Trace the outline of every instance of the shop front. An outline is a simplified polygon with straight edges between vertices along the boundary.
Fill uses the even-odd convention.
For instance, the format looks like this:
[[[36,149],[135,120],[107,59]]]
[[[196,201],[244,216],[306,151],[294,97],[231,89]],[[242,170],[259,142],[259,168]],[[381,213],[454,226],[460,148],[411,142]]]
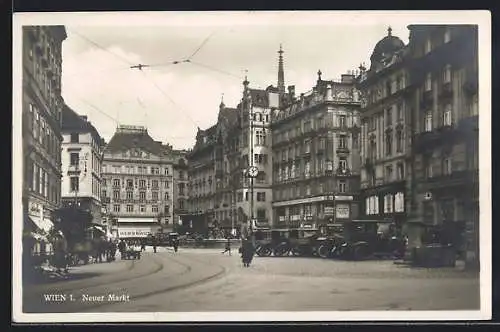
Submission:
[[[139,224],[141,225],[119,225],[118,230],[118,238],[122,239],[131,238],[145,238],[149,235],[153,235],[158,233],[161,227],[157,224],[145,225]]]

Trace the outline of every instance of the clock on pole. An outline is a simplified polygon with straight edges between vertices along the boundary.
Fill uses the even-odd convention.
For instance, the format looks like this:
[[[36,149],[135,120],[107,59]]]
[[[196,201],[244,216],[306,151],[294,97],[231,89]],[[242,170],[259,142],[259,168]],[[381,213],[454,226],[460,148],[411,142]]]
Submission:
[[[258,168],[256,166],[252,166],[250,167],[249,167],[247,171],[247,175],[252,178],[258,177],[257,176],[259,172]]]

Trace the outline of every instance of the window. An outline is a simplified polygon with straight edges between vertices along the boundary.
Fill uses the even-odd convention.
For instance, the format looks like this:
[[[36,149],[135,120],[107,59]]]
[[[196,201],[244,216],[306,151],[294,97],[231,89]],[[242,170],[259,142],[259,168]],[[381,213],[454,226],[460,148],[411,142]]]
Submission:
[[[386,111],[386,126],[391,126],[392,124],[392,108],[388,108]]]
[[[79,191],[79,178],[75,176],[70,178],[70,189],[72,192]]]
[[[446,65],[443,72],[443,83],[450,83],[451,81],[451,67],[450,65]]]
[[[393,196],[392,194],[388,194],[384,196],[384,213],[392,213],[393,211]]]
[[[431,157],[427,157],[425,161],[425,175],[427,178],[431,178],[433,176],[432,159]]]
[[[140,205],[140,212],[144,213],[145,211],[146,213],[146,209],[145,205]]]
[[[432,111],[427,111],[425,115],[424,129],[427,133],[428,132],[432,131]]]
[[[159,188],[158,184],[158,180],[152,180],[152,188]]]
[[[451,104],[447,104],[443,113],[443,126],[451,126],[452,124],[452,109]]]
[[[266,144],[266,135],[264,131],[262,130],[257,130],[255,134],[256,136],[256,145],[265,146]]]
[[[158,200],[158,193],[157,191],[153,191],[152,194],[152,200]]]
[[[146,181],[144,180],[139,180],[139,187],[141,188],[145,188],[146,186]]]
[[[339,161],[339,169],[342,170],[346,170],[347,168],[347,160],[344,158],[340,158]]]
[[[238,192],[237,195],[237,200],[238,202],[242,202],[243,200],[243,194],[242,192]]]
[[[347,147],[347,139],[346,135],[340,135],[339,138],[339,148],[344,149]]]
[[[266,193],[264,192],[257,192],[257,201],[266,201]]]
[[[79,164],[79,153],[70,153],[70,165],[73,166],[78,166]]]
[[[113,197],[116,201],[116,199],[120,199],[120,191],[116,190],[114,190],[113,193]]]
[[[165,205],[164,208],[164,213],[167,215],[171,214],[170,213],[170,205]]]
[[[450,175],[452,172],[452,164],[451,159],[450,157],[446,157],[443,159],[443,163],[442,165],[443,169],[442,171],[443,175]]]
[[[256,218],[261,220],[266,218],[266,210],[264,209],[257,209],[257,214]]]
[[[386,83],[386,90],[387,96],[390,96],[391,95],[393,91],[392,90],[392,85],[390,80],[389,79]]]
[[[404,212],[404,194],[400,192],[399,192],[395,195],[394,200],[394,212]]]
[[[115,187],[119,187],[120,185],[120,179],[113,179],[113,186]]]
[[[179,195],[184,195],[185,185],[184,183],[180,183],[179,186]]]
[[[79,133],[71,133],[70,136],[70,142],[73,143],[79,143]]]
[[[338,192],[341,193],[346,193],[346,181],[344,180],[340,180],[338,183]]]
[[[398,130],[396,133],[396,139],[397,143],[396,148],[396,152],[399,153],[403,152],[403,134],[401,130]]]
[[[400,163],[397,164],[397,179],[399,180],[403,180],[405,176],[404,169],[404,164],[400,162]]]
[[[338,123],[340,128],[345,128],[347,126],[346,115],[339,115],[338,119]]]
[[[164,195],[165,200],[169,200],[170,198],[170,197],[168,192],[167,191]]]
[[[178,202],[179,209],[182,209],[180,210],[184,209],[184,201],[183,199],[179,199]]]
[[[120,212],[120,205],[116,204],[114,204],[113,207],[113,211],[116,212]]]
[[[139,195],[140,200],[146,200],[146,193],[145,191],[141,191],[140,190]]]
[[[133,205],[130,205],[130,204],[126,206],[126,211],[129,212],[133,212]]]
[[[392,132],[388,132],[386,135],[386,156],[390,156],[392,153]]]
[[[310,161],[306,161],[304,165],[304,174],[307,179],[310,175]]]
[[[427,92],[432,90],[432,75],[431,73],[427,73],[426,75],[424,87],[426,89],[423,91]]]
[[[152,205],[152,212],[154,213],[158,213],[159,210],[157,205]]]
[[[128,200],[132,200],[133,198],[133,191],[127,191],[126,194],[126,196]]]
[[[451,41],[451,32],[449,28],[446,28],[445,32],[444,33],[444,43],[447,43]]]
[[[127,188],[132,188],[133,186],[133,180],[129,179],[127,181]]]
[[[393,180],[393,169],[392,165],[389,165],[385,167],[385,177],[387,182],[389,182]]]
[[[427,54],[431,52],[432,48],[432,43],[430,39],[427,39],[425,43],[424,50],[424,54]]]
[[[102,190],[101,192],[101,196],[102,198],[106,198],[107,196],[107,191],[106,190]]]
[[[245,201],[248,201],[249,199],[249,192],[247,192],[249,191],[245,192]]]

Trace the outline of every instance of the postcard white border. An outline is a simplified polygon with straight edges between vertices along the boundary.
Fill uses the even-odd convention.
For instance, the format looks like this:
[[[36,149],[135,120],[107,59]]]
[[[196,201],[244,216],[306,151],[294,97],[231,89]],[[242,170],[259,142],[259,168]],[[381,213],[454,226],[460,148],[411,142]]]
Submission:
[[[231,12],[130,12],[72,13],[14,13],[13,18],[13,173],[13,239],[13,274],[12,279],[13,321],[45,323],[74,322],[110,323],[115,322],[191,322],[195,316],[197,322],[276,321],[365,321],[480,320],[491,319],[491,250],[491,138],[490,134],[491,118],[491,12],[483,10],[469,11],[353,11]],[[362,311],[302,312],[232,312],[126,313],[98,313],[30,314],[22,312],[21,252],[22,216],[22,139],[21,135],[22,85],[22,35],[21,26],[26,25],[100,25],[105,26],[128,25],[156,25],[160,26],[171,25],[296,25],[363,25],[390,24],[397,25],[399,21],[407,21],[409,17],[417,24],[477,24],[479,28],[479,108],[480,146],[486,148],[479,154],[480,164],[480,260],[481,264],[480,279],[481,310],[475,311]]]

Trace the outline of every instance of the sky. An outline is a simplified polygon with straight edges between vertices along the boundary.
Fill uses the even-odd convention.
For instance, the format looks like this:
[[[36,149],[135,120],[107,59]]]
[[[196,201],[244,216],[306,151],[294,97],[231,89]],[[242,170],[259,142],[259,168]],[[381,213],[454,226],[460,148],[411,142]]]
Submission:
[[[246,72],[252,88],[264,88],[277,83],[278,57],[277,52],[281,44],[284,51],[285,85],[296,85],[296,94],[309,91],[317,81],[317,71],[322,70],[322,79],[340,79],[341,74],[358,68],[363,61],[369,67],[369,58],[376,43],[387,34],[387,27],[391,26],[393,34],[408,43],[408,21],[385,16],[371,23],[353,24],[356,20],[340,24],[327,15],[317,20],[307,15],[263,19],[259,13],[249,13],[232,20],[224,14],[224,19],[206,18],[204,14],[200,13],[190,19],[182,20],[177,15],[171,24],[157,24],[155,20],[140,24],[124,25],[125,19],[115,24],[106,22],[66,24],[68,37],[63,43],[63,63],[62,94],[66,103],[79,114],[86,115],[106,141],[110,140],[118,124],[146,126],[151,136],[180,149],[188,149],[194,145],[197,128],[205,129],[216,123],[221,97],[227,107],[236,107],[242,95],[242,82]],[[129,68],[138,64],[152,65],[141,70]],[[190,58],[190,63],[171,64],[176,60],[182,60]]]
[[[246,72],[251,88],[264,88],[277,83],[278,60],[277,52],[281,44],[284,51],[285,85],[295,85],[296,94],[309,91],[317,81],[317,71],[321,70],[323,79],[340,79],[341,74],[357,69],[362,62],[368,67],[370,56],[376,43],[386,35],[389,25],[393,34],[408,43],[407,25],[425,23],[451,23],[470,19],[462,14],[453,15],[449,12],[384,12],[380,11],[322,12],[134,12],[94,13],[60,13],[34,14],[29,16],[31,24],[64,24],[68,37],[63,43],[62,95],[66,103],[79,114],[86,115],[105,140],[109,141],[119,124],[145,126],[152,137],[179,149],[189,149],[194,145],[197,128],[205,129],[215,124],[222,96],[227,107],[236,107],[242,96],[242,82]],[[129,68],[138,64],[151,65],[141,70]],[[187,58],[192,62],[181,62]]]

